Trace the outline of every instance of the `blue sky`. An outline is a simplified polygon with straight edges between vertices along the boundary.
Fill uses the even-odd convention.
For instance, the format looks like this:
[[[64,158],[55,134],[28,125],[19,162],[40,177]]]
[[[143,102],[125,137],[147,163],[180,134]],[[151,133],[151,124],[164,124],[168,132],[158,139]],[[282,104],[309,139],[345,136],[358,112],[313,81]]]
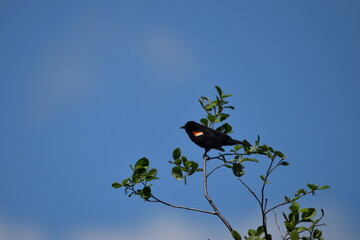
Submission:
[[[169,161],[173,148],[180,147],[188,159],[201,160],[202,150],[192,143],[179,127],[189,120],[198,120],[204,116],[197,101],[200,96],[215,96],[214,86],[219,84],[226,93],[232,93],[231,104],[236,107],[229,120],[234,129],[233,138],[253,140],[260,134],[263,142],[284,152],[291,165],[278,171],[269,187],[270,202],[275,203],[308,183],[329,184],[331,189],[303,200],[304,207],[324,208],[326,212],[324,234],[329,239],[348,239],[359,234],[356,224],[360,221],[358,160],[357,151],[360,135],[360,14],[359,1],[228,1],[98,1],[5,1],[0,2],[1,43],[0,48],[0,111],[0,164],[0,239],[56,239],[76,240],[85,239],[170,239],[221,239],[228,237],[225,227],[214,217],[173,209],[127,197],[120,191],[111,188],[111,183],[127,177],[130,173],[129,165],[144,156],[149,158],[153,167],[158,168],[161,180],[156,183],[154,191],[165,200],[177,204],[210,209],[202,195],[201,178],[195,176],[186,187],[171,177]],[[225,171],[219,171],[210,181],[210,192],[224,214],[242,234],[261,223],[256,203],[237,181]],[[246,179],[253,187],[259,184],[258,172],[265,165],[248,165]]]

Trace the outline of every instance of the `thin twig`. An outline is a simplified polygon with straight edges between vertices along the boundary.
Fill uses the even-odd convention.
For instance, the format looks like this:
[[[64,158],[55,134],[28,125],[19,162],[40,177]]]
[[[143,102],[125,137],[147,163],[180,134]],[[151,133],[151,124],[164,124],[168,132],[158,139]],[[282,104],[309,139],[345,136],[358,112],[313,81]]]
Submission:
[[[278,222],[277,215],[275,211],[273,211],[275,217],[273,218],[275,218],[275,222],[279,232],[282,239],[285,239],[285,237],[284,237],[279,224]]]
[[[221,159],[222,156],[245,156],[255,154],[259,154],[261,153],[251,152],[245,152],[243,153],[229,153],[221,154],[217,156],[213,157],[209,157],[208,160],[215,159]]]
[[[229,160],[231,161],[226,161],[222,164],[219,165],[210,171],[207,175],[208,178],[210,174],[211,174],[216,170],[224,166],[229,163],[236,162],[233,160]]]
[[[253,192],[249,186],[243,181],[242,180],[240,177],[239,180],[248,190],[255,198],[258,202],[261,207],[261,202],[257,195]]]
[[[175,205],[174,205],[166,202],[159,199],[153,195],[150,196],[155,199],[155,201],[151,200],[146,200],[149,202],[157,202],[161,203],[170,207],[182,209],[187,210],[199,212],[205,213],[213,215],[217,215],[216,212],[213,212],[205,210],[188,207]]]
[[[291,198],[290,201],[285,201],[279,204],[278,204],[267,210],[266,210],[265,214],[269,213],[269,212],[274,210],[275,209],[284,205],[289,204],[293,201],[292,200]],[[302,197],[311,193],[314,194],[315,191],[313,190],[309,190],[311,191],[308,191],[302,194],[300,197]],[[317,189],[320,190],[322,189]]]

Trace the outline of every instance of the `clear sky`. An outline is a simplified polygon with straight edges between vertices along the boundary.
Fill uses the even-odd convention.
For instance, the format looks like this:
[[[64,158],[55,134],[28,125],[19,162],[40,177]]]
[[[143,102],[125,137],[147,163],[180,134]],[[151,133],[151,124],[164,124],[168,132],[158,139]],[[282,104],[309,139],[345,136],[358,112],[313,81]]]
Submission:
[[[331,189],[303,199],[303,207],[325,208],[327,227],[323,229],[326,239],[352,239],[360,234],[358,227],[360,220],[359,160],[358,153],[360,134],[360,2],[354,0],[278,1],[41,1],[1,0],[0,5],[0,186],[0,239],[23,240],[148,239],[152,240],[179,239],[225,239],[229,237],[223,224],[215,217],[179,210],[126,197],[121,190],[111,189],[111,183],[130,176],[129,165],[144,156],[149,158],[153,167],[158,168],[160,180],[152,189],[164,200],[177,204],[210,209],[203,197],[200,177],[191,178],[187,187],[171,177],[169,161],[174,148],[179,147],[189,159],[200,161],[203,150],[194,145],[179,127],[189,120],[198,120],[204,116],[197,99],[201,96],[215,96],[214,86],[219,84],[226,93],[232,93],[231,104],[236,107],[229,120],[234,129],[233,137],[253,142],[259,133],[263,142],[284,152],[291,165],[278,171],[270,181],[269,191],[271,203],[280,201],[307,183],[330,185]],[[219,171],[210,181],[209,191],[223,213],[241,234],[261,223],[256,203],[238,181],[226,171]],[[265,165],[248,164],[245,179],[254,186],[260,183],[257,170]]]

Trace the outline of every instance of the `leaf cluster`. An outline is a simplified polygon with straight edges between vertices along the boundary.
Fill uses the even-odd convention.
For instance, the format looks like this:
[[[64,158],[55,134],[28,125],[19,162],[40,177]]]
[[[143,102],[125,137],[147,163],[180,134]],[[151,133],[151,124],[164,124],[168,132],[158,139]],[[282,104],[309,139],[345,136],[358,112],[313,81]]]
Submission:
[[[321,209],[321,215],[319,218],[315,218],[316,216],[316,209],[312,208],[300,208],[300,204],[296,201],[291,201],[291,205],[289,208],[290,212],[287,216],[283,211],[282,213],[285,220],[284,223],[287,230],[286,235],[282,238],[288,240],[312,240],[316,239],[320,240],[324,239],[322,236],[322,231],[317,227],[325,225],[320,223],[320,222],[324,216],[324,211],[325,210]]]
[[[155,180],[160,179],[156,177],[157,173],[157,169],[153,168],[149,170],[149,160],[144,157],[139,159],[134,166],[129,165],[133,172],[131,177],[125,179],[120,183],[115,181],[112,185],[113,188],[119,188],[123,187],[126,194],[130,197],[134,195],[139,195],[142,199],[147,200],[152,196],[151,191],[151,186],[153,185],[148,182]],[[135,188],[136,184],[141,184],[142,188]]]
[[[172,175],[175,179],[180,180],[184,180],[186,185],[186,177],[191,175],[197,172],[203,171],[202,168],[199,168],[199,164],[197,162],[193,161],[189,161],[186,156],[181,156],[181,148],[177,148],[173,150],[173,161],[169,161],[169,163],[176,165],[172,168]]]

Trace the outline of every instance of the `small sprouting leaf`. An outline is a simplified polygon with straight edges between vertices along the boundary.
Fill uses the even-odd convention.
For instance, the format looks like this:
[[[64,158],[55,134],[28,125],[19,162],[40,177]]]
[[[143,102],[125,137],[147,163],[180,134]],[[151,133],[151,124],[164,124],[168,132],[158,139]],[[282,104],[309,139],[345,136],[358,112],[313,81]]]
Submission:
[[[237,231],[233,230],[232,229],[231,234],[234,240],[241,240],[241,236]]]
[[[174,161],[175,165],[176,165],[180,166],[182,162],[182,160],[181,159],[177,159]]]
[[[208,103],[210,100],[210,99],[206,97],[202,96],[201,95],[201,99],[206,100]]]
[[[240,177],[244,175],[244,173],[243,168],[244,168],[242,164],[238,163],[234,163],[232,168],[233,170],[233,174],[238,177]]]
[[[262,175],[260,175],[261,180],[265,181],[263,182],[265,183],[269,183],[265,180],[267,179]]]
[[[174,167],[173,167],[172,171],[172,175],[175,179],[180,180],[184,179],[183,178],[183,174],[181,168],[178,166]]]
[[[305,194],[306,193],[305,189],[299,189],[295,194],[295,196],[299,196],[301,194]]]
[[[123,187],[124,186],[128,186],[129,184],[130,178],[126,178],[128,179],[124,179],[122,182]]]
[[[279,165],[286,166],[290,165],[289,164],[288,162],[284,161],[282,161],[282,163],[281,161]]]
[[[183,163],[184,165],[187,161],[187,158],[184,156],[181,157]]]
[[[317,190],[318,186],[319,185],[311,184],[307,184],[307,185],[310,189],[314,191],[315,190]]]
[[[226,106],[223,108],[228,108],[233,110],[236,109],[232,106]],[[231,96],[230,94],[228,95],[223,96],[223,98]]]
[[[173,150],[173,158],[174,160],[179,159],[181,155],[181,151],[180,148],[177,148]]]
[[[232,97],[231,96],[233,95],[231,94],[222,94],[222,98]]]
[[[299,210],[300,204],[294,201],[293,201],[291,206],[288,208],[293,212],[297,212]]]
[[[199,102],[202,107],[203,108],[204,108],[204,104],[203,100],[199,99]]]
[[[237,152],[239,150],[244,147],[241,145],[235,145],[234,148]]]
[[[285,155],[281,152],[279,151],[277,151],[275,152],[277,156],[283,159],[285,159]]]
[[[122,187],[122,184],[118,183],[119,182],[114,182],[112,185],[113,188],[118,188]]]

